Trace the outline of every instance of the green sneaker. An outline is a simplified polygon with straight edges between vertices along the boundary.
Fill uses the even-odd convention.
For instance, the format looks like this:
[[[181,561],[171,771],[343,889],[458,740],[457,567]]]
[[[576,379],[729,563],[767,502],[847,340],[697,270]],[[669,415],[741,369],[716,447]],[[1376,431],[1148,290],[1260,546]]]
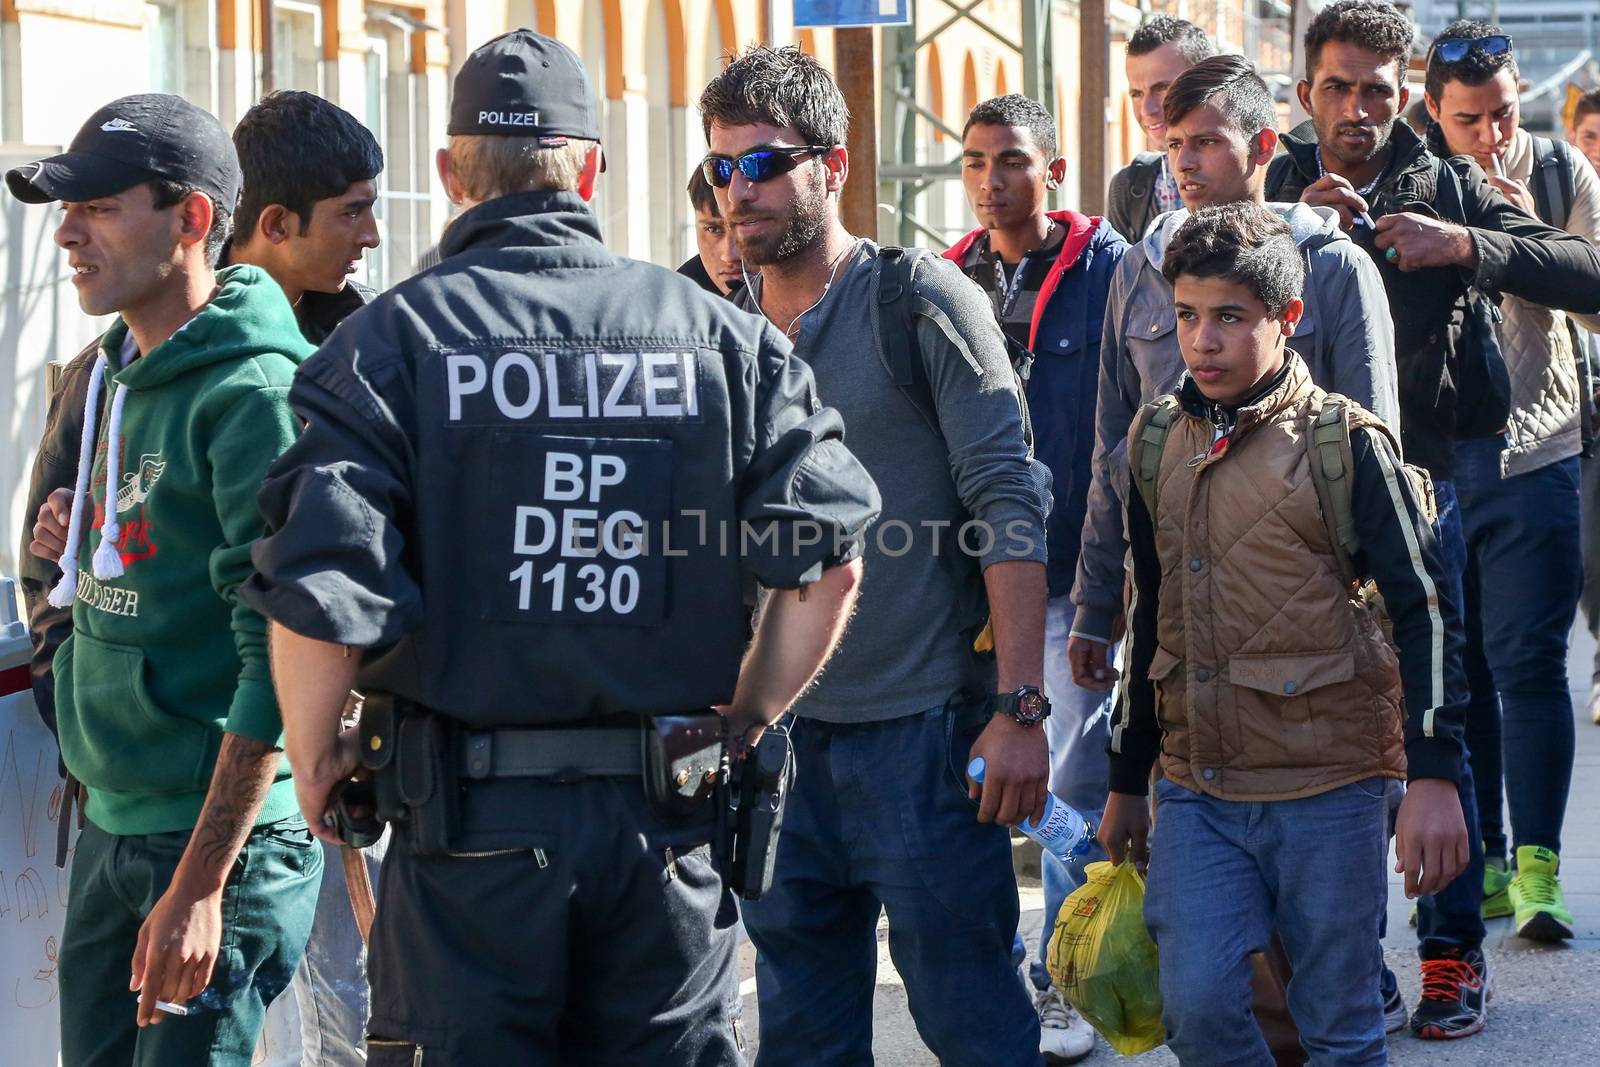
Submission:
[[[1508,888],[1508,896],[1515,915],[1515,924],[1519,937],[1550,942],[1569,939],[1573,936],[1573,918],[1567,907],[1556,875],[1559,865],[1559,856],[1554,851],[1538,846],[1519,846],[1517,850],[1517,871]]]
[[[1483,883],[1483,902],[1481,908],[1481,915],[1484,920],[1488,920],[1512,916],[1514,912],[1509,893],[1512,875],[1492,860],[1485,863]]]

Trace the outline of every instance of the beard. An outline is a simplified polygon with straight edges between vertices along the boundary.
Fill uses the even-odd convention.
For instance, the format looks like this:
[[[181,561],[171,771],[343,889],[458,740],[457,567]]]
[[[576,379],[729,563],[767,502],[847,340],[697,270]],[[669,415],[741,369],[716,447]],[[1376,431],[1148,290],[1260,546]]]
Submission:
[[[820,239],[827,229],[827,198],[823,169],[819,167],[809,167],[810,180],[801,183],[790,206],[783,231],[775,236],[755,235],[738,237],[737,242],[741,256],[746,264],[759,267],[783,262],[808,249]]]
[[[1358,166],[1366,163],[1376,157],[1388,147],[1395,119],[1391,118],[1386,124],[1355,124],[1338,121],[1329,122],[1326,126],[1314,119],[1313,123],[1322,152],[1348,166]],[[1370,139],[1363,145],[1347,145],[1339,140],[1340,133],[1362,130],[1370,135]]]

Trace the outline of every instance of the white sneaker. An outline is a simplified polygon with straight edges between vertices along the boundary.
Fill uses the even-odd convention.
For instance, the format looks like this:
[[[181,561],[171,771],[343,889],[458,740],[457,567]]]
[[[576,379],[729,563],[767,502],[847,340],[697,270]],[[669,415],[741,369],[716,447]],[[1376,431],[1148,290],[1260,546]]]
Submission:
[[[1072,1064],[1087,1057],[1095,1048],[1095,1030],[1064,999],[1058,991],[1052,987],[1036,993],[1034,1003],[1041,1025],[1041,1052],[1047,1064]]]

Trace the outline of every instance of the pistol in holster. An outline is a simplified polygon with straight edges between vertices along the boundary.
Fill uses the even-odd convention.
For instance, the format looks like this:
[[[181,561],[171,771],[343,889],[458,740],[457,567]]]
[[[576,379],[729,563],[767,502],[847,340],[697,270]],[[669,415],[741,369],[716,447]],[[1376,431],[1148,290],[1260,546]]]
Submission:
[[[445,716],[384,693],[368,694],[360,724],[361,760],[372,775],[372,806],[378,822],[395,824],[408,833],[415,853],[424,856],[446,855],[459,828],[459,787],[453,750],[455,732]]]
[[[727,780],[723,837],[719,839],[719,864],[730,887],[745,900],[759,900],[772,886],[785,802],[796,775],[795,758],[787,727],[775,724],[747,751],[743,759],[733,764]]]

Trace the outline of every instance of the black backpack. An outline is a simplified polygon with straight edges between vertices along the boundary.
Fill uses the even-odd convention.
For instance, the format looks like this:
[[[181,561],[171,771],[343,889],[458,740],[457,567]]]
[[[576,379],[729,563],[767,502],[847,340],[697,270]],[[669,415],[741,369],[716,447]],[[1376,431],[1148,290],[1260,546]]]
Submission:
[[[929,379],[916,334],[917,302],[919,298],[917,291],[917,269],[922,259],[933,253],[894,246],[880,246],[874,270],[873,288],[877,313],[878,356],[890,378],[927,424],[942,440],[943,434]],[[1044,514],[1048,517],[1053,508],[1050,470],[1034,456],[1034,438],[1026,391],[1034,353],[1006,337],[1007,354],[1014,376],[1024,439],[1031,469],[1044,501]],[[969,599],[982,604],[982,625],[972,635],[972,648],[980,654],[993,653],[992,629],[988,621],[986,594],[980,581],[977,588],[969,591]]]
[[[1578,164],[1571,144],[1533,135],[1534,168],[1529,180],[1539,218],[1558,229],[1565,229],[1575,198],[1575,168]],[[1583,457],[1591,456],[1600,437],[1600,412],[1595,405],[1596,369],[1591,360],[1588,336],[1569,316],[1566,323],[1573,347],[1578,379],[1582,450]]]
[[[912,255],[904,247],[880,246],[875,271],[875,286],[880,359],[898,388],[934,431],[942,434],[932,390],[916,337],[916,273],[921,257]],[[1005,334],[1007,354],[1014,375],[1024,435],[1031,461],[1034,450],[1034,438],[1026,392],[1034,354]]]

